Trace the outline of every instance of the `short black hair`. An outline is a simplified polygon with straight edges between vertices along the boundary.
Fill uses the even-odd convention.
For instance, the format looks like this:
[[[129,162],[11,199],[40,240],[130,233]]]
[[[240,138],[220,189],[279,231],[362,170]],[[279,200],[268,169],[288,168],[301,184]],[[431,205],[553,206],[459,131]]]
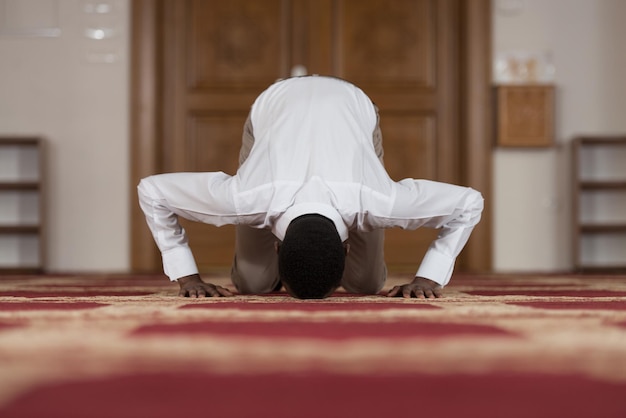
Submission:
[[[279,276],[284,285],[294,297],[302,299],[319,299],[324,298],[340,285],[345,265],[345,251],[341,239],[333,222],[324,216],[316,214],[307,214],[293,219],[289,225],[282,243],[279,248],[278,257]]]

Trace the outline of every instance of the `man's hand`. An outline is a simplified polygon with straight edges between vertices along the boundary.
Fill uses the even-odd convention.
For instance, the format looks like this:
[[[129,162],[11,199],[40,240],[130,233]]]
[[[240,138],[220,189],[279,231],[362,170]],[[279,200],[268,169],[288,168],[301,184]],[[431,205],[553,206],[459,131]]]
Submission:
[[[227,289],[223,287],[214,285],[210,283],[203,282],[198,274],[187,276],[180,278],[177,281],[180,287],[179,296],[184,297],[197,298],[210,297],[233,296],[233,294]]]
[[[422,299],[427,298],[438,298],[443,296],[442,287],[434,281],[420,277],[416,277],[411,283],[393,287],[387,295],[389,297],[397,297],[401,296],[405,298],[409,298],[413,297]]]

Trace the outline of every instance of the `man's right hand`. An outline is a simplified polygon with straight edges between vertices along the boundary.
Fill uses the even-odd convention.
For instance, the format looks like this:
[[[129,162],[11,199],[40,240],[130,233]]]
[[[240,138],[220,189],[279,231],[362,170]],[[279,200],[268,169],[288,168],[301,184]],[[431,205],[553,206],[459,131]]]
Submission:
[[[177,279],[180,287],[179,296],[194,298],[210,297],[233,296],[233,294],[226,288],[209,283],[203,282],[199,275],[195,274]]]

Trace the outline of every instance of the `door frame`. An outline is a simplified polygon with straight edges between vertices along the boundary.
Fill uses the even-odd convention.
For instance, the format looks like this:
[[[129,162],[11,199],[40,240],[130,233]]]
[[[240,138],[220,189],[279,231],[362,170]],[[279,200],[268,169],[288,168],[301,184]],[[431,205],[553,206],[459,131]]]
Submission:
[[[493,108],[491,90],[491,0],[449,0],[458,2],[459,18],[461,28],[458,39],[460,50],[459,110],[460,118],[459,130],[461,147],[459,151],[462,183],[480,191],[485,199],[485,208],[481,222],[476,228],[457,262],[457,271],[487,272],[492,270],[492,122]],[[136,190],[139,180],[157,172],[163,161],[163,147],[161,135],[159,104],[161,100],[160,86],[162,75],[159,71],[160,53],[159,46],[162,20],[160,3],[165,0],[131,0],[131,74],[130,97],[131,209],[131,271],[155,273],[160,271],[161,257],[147,228],[144,216],[139,207]]]

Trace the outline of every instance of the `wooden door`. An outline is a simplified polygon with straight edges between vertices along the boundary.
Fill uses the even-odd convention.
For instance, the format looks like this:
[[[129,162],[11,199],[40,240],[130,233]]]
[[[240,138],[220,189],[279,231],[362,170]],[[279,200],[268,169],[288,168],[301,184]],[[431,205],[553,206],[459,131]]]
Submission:
[[[164,24],[163,74],[164,108],[163,172],[192,171],[222,171],[234,175],[238,166],[238,153],[241,143],[242,129],[251,105],[258,94],[276,79],[284,75],[288,64],[290,31],[289,5],[281,0],[190,0],[163,2]],[[181,220],[188,234],[192,250],[201,271],[229,266],[232,261],[234,242],[234,226],[225,226],[220,228]]]
[[[158,2],[153,20],[163,22],[152,29],[158,40],[153,53],[163,79],[154,81],[159,96],[156,110],[163,117],[156,129],[162,133],[160,158],[153,168],[157,172],[196,171],[222,171],[235,174],[243,122],[255,97],[277,79],[287,77],[295,66],[305,67],[309,74],[331,75],[341,77],[361,87],[380,108],[386,168],[393,179],[410,177],[462,183],[460,95],[459,59],[461,55],[459,37],[461,28],[459,0],[187,0]],[[234,232],[232,227],[215,227],[185,222],[195,256],[201,269],[205,271],[228,266],[232,259]],[[416,231],[388,230],[386,236],[386,259],[392,271],[414,271],[436,232],[424,229]]]
[[[449,69],[456,67],[455,58],[458,54],[458,44],[454,42],[458,34],[457,3],[435,0],[345,0],[335,2],[333,32],[335,36],[331,46],[333,73],[360,86],[379,107],[385,154],[385,166],[391,177],[396,180],[408,177],[459,183],[458,136],[459,116],[455,106],[458,101],[457,75]],[[410,231],[394,229],[386,231],[385,257],[390,271],[415,271],[428,246],[436,236],[436,231],[425,229]]]

